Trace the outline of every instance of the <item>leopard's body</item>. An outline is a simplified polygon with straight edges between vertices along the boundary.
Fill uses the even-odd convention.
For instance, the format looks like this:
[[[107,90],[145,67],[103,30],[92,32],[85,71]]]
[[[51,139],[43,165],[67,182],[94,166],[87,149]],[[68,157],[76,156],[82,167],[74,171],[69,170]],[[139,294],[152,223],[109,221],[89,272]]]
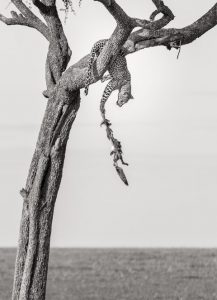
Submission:
[[[117,56],[111,63],[108,67],[109,77],[110,80],[105,89],[100,103],[100,108],[103,119],[105,119],[105,104],[109,97],[113,91],[118,89],[119,91],[117,105],[121,106],[127,102],[132,98],[131,91],[131,76],[127,66],[127,62],[124,54],[121,49]],[[91,56],[89,62],[87,76],[85,86],[85,93],[87,96],[89,86],[92,80],[92,73],[93,65],[95,60],[99,55],[103,48],[106,44],[108,40],[104,39],[99,41],[95,43],[91,51]],[[107,78],[108,80],[108,75]]]
[[[122,168],[118,166],[118,161],[120,160],[122,164],[127,165],[124,161],[122,155],[122,150],[121,143],[114,137],[110,121],[106,119],[105,112],[105,105],[109,97],[114,90],[119,90],[117,104],[120,107],[129,101],[129,99],[133,98],[131,94],[131,76],[127,66],[127,63],[124,52],[120,50],[116,58],[112,60],[108,67],[109,76],[103,77],[102,82],[106,80],[110,79],[109,83],[106,86],[101,99],[100,104],[100,111],[103,119],[102,123],[106,126],[107,137],[111,141],[113,149],[111,153],[113,156],[113,164],[118,174],[123,182],[128,185],[126,177]],[[93,78],[93,66],[95,61],[106,44],[108,40],[101,40],[95,43],[91,51],[86,80],[85,87],[85,93],[87,96],[89,86],[92,82]]]

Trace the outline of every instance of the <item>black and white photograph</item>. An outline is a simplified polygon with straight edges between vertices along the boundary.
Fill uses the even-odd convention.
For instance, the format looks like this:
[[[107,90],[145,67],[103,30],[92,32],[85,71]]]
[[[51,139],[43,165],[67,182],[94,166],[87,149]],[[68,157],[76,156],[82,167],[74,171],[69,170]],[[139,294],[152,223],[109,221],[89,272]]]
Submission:
[[[217,62],[217,2],[213,0],[43,0],[0,0],[0,9],[0,196],[0,300],[217,300],[217,86],[216,82]]]

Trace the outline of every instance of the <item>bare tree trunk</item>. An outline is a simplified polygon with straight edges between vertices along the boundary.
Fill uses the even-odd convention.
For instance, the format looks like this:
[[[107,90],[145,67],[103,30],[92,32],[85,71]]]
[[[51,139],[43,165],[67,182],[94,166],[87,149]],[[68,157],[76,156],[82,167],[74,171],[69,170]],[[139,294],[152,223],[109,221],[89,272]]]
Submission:
[[[22,217],[21,221],[19,242],[16,261],[13,293],[12,300],[25,300],[29,299],[40,300],[46,299],[45,298],[50,242],[53,215],[55,203],[61,180],[65,156],[66,147],[71,127],[75,118],[80,102],[79,90],[71,95],[71,104],[65,106],[63,114],[59,118],[58,124],[51,123],[53,128],[46,128],[50,123],[49,117],[55,114],[54,110],[50,110],[51,106],[48,104],[35,152],[29,172],[26,189],[22,191],[24,198]],[[43,140],[46,135],[48,141],[52,139],[52,146],[47,142]],[[31,184],[32,173],[33,175],[35,172],[34,180]],[[56,110],[56,104],[51,107]],[[50,151],[51,155],[46,155]]]

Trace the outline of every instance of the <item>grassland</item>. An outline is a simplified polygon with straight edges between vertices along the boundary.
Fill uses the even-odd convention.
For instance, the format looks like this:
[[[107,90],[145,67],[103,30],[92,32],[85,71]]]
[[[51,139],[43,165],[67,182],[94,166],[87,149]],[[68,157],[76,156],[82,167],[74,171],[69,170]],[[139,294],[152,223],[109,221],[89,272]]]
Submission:
[[[47,296],[47,300],[150,300],[154,299],[163,300],[217,300],[217,249],[212,250],[192,249],[92,249],[52,249],[50,259],[50,265],[48,279]],[[6,300],[10,299],[14,265],[15,253],[15,249],[0,249],[0,300]]]

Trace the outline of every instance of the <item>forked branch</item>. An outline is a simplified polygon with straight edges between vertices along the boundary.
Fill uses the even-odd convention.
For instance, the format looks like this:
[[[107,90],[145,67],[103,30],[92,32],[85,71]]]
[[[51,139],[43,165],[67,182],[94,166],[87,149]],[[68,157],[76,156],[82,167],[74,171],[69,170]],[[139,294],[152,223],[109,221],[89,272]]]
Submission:
[[[35,29],[41,33],[48,41],[49,39],[49,32],[48,28],[21,0],[11,0],[11,1],[16,7],[20,12],[20,14],[15,13],[17,12],[11,11],[11,17],[10,18],[6,17],[1,14],[0,15],[0,21],[1,21],[7,25],[20,25],[30,27]]]
[[[32,26],[25,17],[21,14],[18,15],[16,12],[12,11],[11,12],[11,16],[13,17],[9,18],[4,16],[0,14],[0,20],[7,25],[23,25],[27,26],[32,27]]]
[[[175,18],[172,12],[169,8],[169,7],[165,5],[163,1],[159,0],[153,0],[154,3],[157,9],[152,13],[150,17],[150,21],[134,18],[134,21],[136,25],[136,27],[141,27],[144,29],[155,30],[160,29],[164,27]],[[160,19],[155,21],[156,16],[161,13],[164,15]]]
[[[38,8],[42,16],[45,20],[49,29],[50,36],[49,41],[50,41],[46,63],[46,80],[47,90],[43,92],[44,96],[49,98],[51,96],[52,92],[60,78],[61,78],[62,74],[65,70],[71,57],[72,52],[68,44],[67,38],[66,38],[61,21],[59,17],[58,12],[56,6],[56,0],[43,0],[45,1],[37,0],[33,0],[33,4]]]
[[[169,49],[173,48],[178,48],[181,43],[182,46],[191,43],[198,38],[217,25],[217,2],[211,9],[195,22],[190,25],[183,28],[177,29],[178,28],[173,28],[154,30],[141,29],[131,34],[128,40],[128,45],[131,45],[127,52],[130,53],[150,47],[161,46],[165,46]]]
[[[42,2],[43,1],[37,0],[32,0],[33,4],[39,9],[42,14],[49,14],[49,13],[55,5],[55,3],[53,0],[51,4],[47,5]]]

